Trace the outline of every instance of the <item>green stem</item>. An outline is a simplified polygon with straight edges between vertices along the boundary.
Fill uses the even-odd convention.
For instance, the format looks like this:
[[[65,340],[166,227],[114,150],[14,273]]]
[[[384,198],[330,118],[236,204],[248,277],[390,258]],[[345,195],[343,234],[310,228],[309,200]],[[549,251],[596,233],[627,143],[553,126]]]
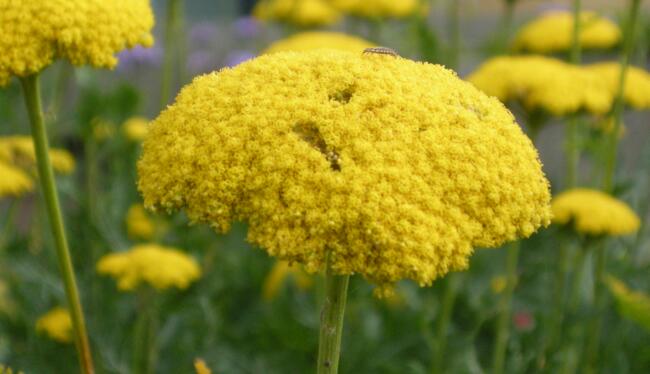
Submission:
[[[457,295],[458,287],[461,279],[459,274],[451,273],[453,274],[449,274],[444,285],[443,297],[440,314],[437,322],[435,343],[433,349],[433,357],[432,374],[438,374],[444,372],[443,357],[445,356],[448,331],[452,316],[455,302]]]
[[[585,373],[592,373],[596,371],[598,360],[598,354],[603,314],[603,288],[602,286],[604,277],[606,260],[606,249],[604,245],[604,240],[601,240],[595,252],[595,260],[593,280],[593,306],[595,314],[591,321],[589,326],[587,343],[585,355],[586,362]]]
[[[174,56],[176,52],[177,33],[179,22],[179,15],[182,3],[181,0],[168,0],[167,13],[165,28],[165,34],[164,38],[165,42],[164,50],[161,85],[161,108],[166,107],[170,100],[172,83],[174,74]]]
[[[512,302],[512,298],[517,281],[517,275],[518,259],[520,247],[520,242],[518,241],[511,244],[508,249],[506,268],[507,276],[507,285],[501,300],[500,307],[500,313],[497,325],[497,332],[495,338],[495,347],[493,353],[493,367],[492,374],[498,374],[503,373],[505,362],[506,353],[510,330],[510,323]]]
[[[139,290],[137,297],[137,312],[138,314],[134,332],[134,363],[133,372],[137,374],[151,374],[155,373],[155,365],[157,353],[156,334],[157,336],[157,307],[155,290],[147,286],[145,286]]]
[[[460,0],[451,0],[448,10],[448,26],[450,41],[448,56],[448,67],[452,69],[457,70],[459,66],[460,58],[460,17],[461,13]]]
[[[580,42],[581,29],[581,25],[582,21],[580,15],[582,8],[581,0],[573,0],[573,11],[574,23],[572,33],[572,40],[570,52],[570,62],[574,64],[580,64],[582,56],[582,50]]]
[[[572,188],[576,186],[578,182],[578,167],[580,156],[577,142],[578,130],[577,117],[573,114],[569,119],[566,128],[566,146],[567,168],[567,188]],[[581,46],[580,42],[581,26],[581,0],[574,0],[573,5],[573,9],[574,25],[572,35],[572,41],[569,58],[571,63],[576,64],[581,64]]]
[[[327,270],[325,276],[325,298],[321,313],[321,321],[319,341],[319,348],[317,374],[334,374],[338,373],[340,350],[343,324],[349,279],[349,275],[339,275],[333,274],[330,263],[328,258]]]
[[[560,372],[564,374],[574,373],[577,367],[577,363],[579,359],[584,332],[584,324],[577,323],[570,326],[567,336],[567,342],[565,352],[565,356],[562,362],[562,367]],[[575,316],[581,301],[581,288],[585,265],[586,248],[578,247],[574,262],[573,287],[569,298],[567,310],[569,314]]]
[[[505,4],[502,17],[501,26],[498,37],[499,37],[499,47],[502,53],[506,53],[509,49],[510,37],[512,30],[516,1],[506,1]]]
[[[42,188],[52,232],[55,240],[55,247],[68,301],[75,334],[75,342],[79,355],[79,360],[82,372],[86,374],[94,373],[91,351],[88,339],[80,300],[78,292],[71,258],[65,233],[63,219],[59,202],[52,168],[49,156],[49,146],[43,116],[38,75],[31,75],[21,79],[26,104],[30,120],[32,135],[37,161],[39,180]]]
[[[640,0],[630,0],[630,7],[625,36],[623,54],[621,58],[621,66],[617,91],[614,103],[612,115],[614,126],[613,130],[609,133],[608,150],[606,157],[605,173],[604,180],[604,191],[611,192],[613,188],[614,177],[617,160],[618,144],[618,137],[620,130],[622,117],[624,109],[624,101],[625,85],[632,52],[634,47],[636,28],[639,16]]]

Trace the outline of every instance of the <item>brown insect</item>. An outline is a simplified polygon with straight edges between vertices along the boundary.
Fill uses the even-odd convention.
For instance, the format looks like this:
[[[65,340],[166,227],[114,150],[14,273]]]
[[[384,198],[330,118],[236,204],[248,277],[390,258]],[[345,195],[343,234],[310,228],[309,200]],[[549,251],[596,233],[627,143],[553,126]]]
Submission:
[[[370,47],[372,48],[368,48],[364,49],[363,54],[376,54],[393,56],[394,57],[398,57],[399,55],[396,51],[390,48],[386,47]]]

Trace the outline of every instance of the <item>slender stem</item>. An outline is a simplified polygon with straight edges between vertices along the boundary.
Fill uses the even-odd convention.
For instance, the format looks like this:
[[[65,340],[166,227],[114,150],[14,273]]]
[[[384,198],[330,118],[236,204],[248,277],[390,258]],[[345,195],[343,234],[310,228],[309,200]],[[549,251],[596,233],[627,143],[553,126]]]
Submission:
[[[448,67],[457,71],[460,61],[460,20],[461,11],[460,2],[462,0],[450,0],[450,4],[448,10],[448,26],[450,42],[448,54]]]
[[[510,330],[510,324],[512,301],[513,294],[517,281],[517,275],[518,259],[520,247],[520,242],[518,241],[511,244],[508,249],[506,268],[507,276],[507,285],[501,300],[500,307],[500,313],[497,325],[497,332],[495,338],[495,348],[493,352],[493,367],[492,374],[498,374],[503,373],[505,365],[505,359]]]
[[[566,141],[567,175],[567,188],[572,188],[576,186],[578,182],[578,167],[580,156],[577,142],[578,132],[578,125],[576,115],[571,115],[566,126]],[[581,49],[580,38],[582,21],[580,16],[582,7],[581,0],[573,0],[573,14],[574,22],[572,36],[572,41],[569,58],[571,63],[576,64],[581,64]]]
[[[137,312],[138,314],[134,332],[134,342],[133,351],[134,357],[133,368],[133,372],[137,374],[151,374],[155,373],[155,365],[157,353],[157,347],[156,340],[158,319],[157,318],[157,306],[155,290],[147,286],[139,290],[137,297]]]
[[[169,103],[174,73],[174,56],[176,52],[177,32],[178,30],[180,9],[182,4],[181,0],[168,0],[167,13],[165,28],[165,41],[163,61],[161,85],[161,107],[164,108]]]
[[[325,277],[325,298],[321,313],[321,321],[319,343],[319,350],[317,372],[319,374],[334,374],[338,373],[339,359],[343,324],[349,279],[349,275],[339,275],[333,274],[329,260],[328,261]]]
[[[585,353],[586,357],[585,366],[585,373],[593,373],[597,367],[598,361],[598,353],[600,340],[603,315],[603,287],[602,287],[605,270],[606,258],[606,249],[604,244],[604,240],[601,239],[599,244],[595,250],[595,260],[593,280],[593,306],[595,314],[591,321],[589,326],[587,344]]]
[[[78,292],[72,263],[64,228],[63,219],[59,202],[52,168],[49,157],[49,148],[42,110],[38,75],[32,75],[21,79],[26,104],[29,116],[37,161],[39,180],[42,188],[52,232],[55,240],[55,247],[67,297],[75,334],[75,341],[79,356],[79,360],[82,372],[86,374],[94,373],[91,351],[88,339],[80,300]]]
[[[577,323],[570,326],[568,333],[565,353],[566,357],[562,361],[561,373],[566,374],[575,372],[580,353],[584,332],[584,324]],[[585,265],[586,248],[579,247],[574,260],[573,288],[569,298],[567,310],[570,315],[576,315],[581,299],[581,288]]]
[[[574,21],[572,33],[572,40],[570,52],[570,62],[574,64],[580,64],[582,56],[582,48],[580,41],[582,21],[580,14],[581,14],[582,8],[581,0],[573,0],[573,13]]]
[[[624,101],[625,85],[632,52],[634,47],[635,41],[636,28],[639,16],[640,0],[630,0],[630,6],[626,29],[623,53],[621,59],[621,66],[617,91],[614,104],[612,115],[614,126],[613,130],[609,133],[608,150],[606,157],[605,173],[604,180],[604,190],[609,193],[613,188],[614,177],[617,159],[618,143],[618,137],[620,130],[622,117],[624,109]]]
[[[573,280],[573,286],[572,290],[568,304],[568,310],[573,313],[576,311],[580,303],[581,297],[581,291],[582,281],[584,273],[586,252],[585,248],[578,248],[574,261],[573,265],[574,269]]]
[[[449,326],[453,312],[455,302],[457,295],[458,287],[461,279],[459,274],[451,273],[446,279],[441,308],[440,315],[437,322],[436,329],[436,336],[433,348],[433,357],[432,374],[439,374],[444,372],[443,357],[445,356],[448,331]]]
[[[502,53],[508,52],[510,40],[510,35],[512,31],[516,1],[505,1],[502,17],[501,26],[498,37],[499,47]]]

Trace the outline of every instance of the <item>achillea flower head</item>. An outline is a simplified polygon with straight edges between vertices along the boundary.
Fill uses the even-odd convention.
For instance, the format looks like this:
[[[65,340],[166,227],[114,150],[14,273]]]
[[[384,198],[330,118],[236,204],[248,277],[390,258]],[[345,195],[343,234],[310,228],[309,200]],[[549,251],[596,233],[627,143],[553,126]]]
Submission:
[[[641,326],[650,332],[650,297],[648,294],[638,291],[631,290],[620,280],[610,275],[606,276],[606,283],[612,295],[616,301],[618,309],[620,315],[633,321]]]
[[[195,260],[183,252],[175,248],[165,247],[155,244],[146,244],[144,245],[137,245],[127,251],[105,255],[97,262],[97,271],[101,274],[109,275],[115,278],[121,291],[133,291],[142,283],[148,284],[158,290],[163,290],[173,287],[180,289],[185,289],[200,277],[201,271]]]
[[[535,150],[505,107],[495,99],[488,97],[443,67],[386,55],[321,50],[301,53],[290,52],[265,55],[234,68],[200,77],[184,88],[174,103],[152,123],[138,164],[139,186],[147,208],[184,209],[192,221],[209,223],[219,232],[228,232],[232,221],[248,222],[248,240],[280,259],[303,264],[309,273],[324,269],[329,254],[333,271],[339,274],[360,273],[376,284],[387,285],[407,277],[425,286],[450,271],[465,268],[474,246],[495,246],[521,236],[527,236],[550,221],[549,188]]]
[[[302,27],[323,26],[335,24],[339,21],[341,14],[330,4],[329,0],[260,0],[253,10],[253,16],[264,21],[275,21],[284,22]]]
[[[196,374],[210,374],[212,373],[208,366],[207,365],[204,360],[197,358],[194,362],[194,369],[195,367]]]
[[[514,39],[513,50],[547,54],[569,50],[572,44],[574,25],[574,15],[569,11],[551,11],[523,26]],[[620,42],[622,34],[620,28],[615,23],[608,19],[600,16],[594,12],[586,11],[581,13],[581,33],[579,37],[579,43],[583,49],[608,49],[614,47]]]
[[[127,139],[135,142],[139,142],[145,139],[148,129],[148,124],[149,120],[143,117],[136,116],[128,119],[122,125],[122,131]]]
[[[345,13],[359,17],[376,19],[379,18],[404,18],[409,16],[421,9],[419,0],[330,0],[334,7]]]
[[[632,209],[625,203],[600,191],[582,188],[576,188],[564,192],[555,197],[552,201],[553,222],[557,224],[572,224],[576,231],[589,235],[610,235],[614,236],[630,234],[638,230],[640,223],[640,219]]]
[[[286,279],[290,277],[293,279],[298,287],[303,290],[309,288],[312,284],[312,280],[310,276],[300,268],[299,264],[291,264],[286,261],[277,261],[265,279],[262,289],[262,296],[264,300],[269,301],[273,300],[277,295]]]
[[[287,38],[277,41],[270,45],[263,53],[270,53],[292,51],[307,51],[319,49],[333,49],[357,53],[361,53],[367,48],[376,46],[376,45],[358,37],[336,32],[304,32],[291,35]]]
[[[104,68],[113,68],[117,62],[116,53],[126,48],[130,48],[139,44],[150,47],[153,43],[153,38],[150,33],[154,22],[152,11],[148,0],[32,0],[28,1],[0,0],[0,86],[6,85],[11,76],[23,77],[39,72],[58,58],[68,59],[73,65],[88,65]]]
[[[144,208],[141,204],[133,204],[128,210],[125,221],[128,235],[131,239],[140,240],[152,240],[156,232],[154,223],[150,218]]]
[[[539,56],[502,56],[489,59],[467,78],[471,82],[477,87],[489,95],[495,96],[505,103],[512,101],[518,101],[529,110],[543,110],[557,116],[565,115],[583,110],[595,114],[605,114],[610,110],[613,100],[613,96],[605,81],[596,74],[582,67],[572,65],[556,59]]]
[[[624,98],[626,103],[633,108],[638,110],[650,108],[650,74],[645,70],[637,67],[629,66],[626,75],[624,94]],[[598,63],[586,66],[587,71],[592,72],[604,81],[612,96],[618,95],[621,65],[617,62],[606,62],[604,63]]]
[[[72,321],[69,312],[65,309],[61,307],[56,307],[42,316],[37,320],[36,327],[37,332],[41,332],[44,333],[51,338],[51,339],[61,343],[73,343],[73,332]]]
[[[0,137],[0,161],[19,167],[26,168],[36,168],[36,156],[32,138],[28,136],[9,136],[7,137]],[[75,167],[75,161],[73,156],[67,151],[63,149],[51,148],[49,152],[50,161],[55,172],[62,174],[69,174],[73,172]]]
[[[19,168],[15,167],[0,160],[0,199],[7,197],[19,197],[27,193],[32,192],[34,188],[34,184],[29,175]]]

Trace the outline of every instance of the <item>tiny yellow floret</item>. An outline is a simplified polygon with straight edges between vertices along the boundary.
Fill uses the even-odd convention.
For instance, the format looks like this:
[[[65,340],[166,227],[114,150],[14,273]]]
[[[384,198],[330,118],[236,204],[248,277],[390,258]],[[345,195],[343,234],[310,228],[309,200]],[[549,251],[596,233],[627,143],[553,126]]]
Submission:
[[[552,201],[553,222],[562,225],[571,223],[578,232],[590,235],[610,235],[614,236],[630,234],[636,232],[640,225],[640,219],[632,209],[625,203],[600,191],[581,188],[576,188],[564,192],[556,196]]]
[[[152,240],[156,232],[154,223],[149,217],[142,204],[134,204],[128,209],[125,221],[128,235],[131,239],[140,240]]]
[[[633,66],[629,66],[626,73],[624,93],[624,101],[631,107],[638,110],[646,109],[650,109],[650,75],[646,70]],[[605,82],[612,96],[618,95],[621,72],[621,65],[616,62],[606,62],[604,63],[598,63],[586,66],[587,70],[592,72]]]
[[[474,72],[467,79],[480,89],[489,95],[495,96],[505,103],[518,100],[527,110],[543,110],[554,115],[560,116],[578,112],[582,110],[595,114],[605,114],[610,110],[613,102],[613,96],[606,82],[597,75],[585,68],[566,63],[557,59],[540,56],[499,56],[486,61]]]
[[[66,59],[75,65],[88,65],[104,68],[112,68],[117,64],[116,52],[139,45],[150,46],[154,43],[151,32],[154,22],[152,10],[148,0],[0,0],[0,69],[0,86],[6,85],[12,76],[23,77],[37,73],[59,58]]]
[[[334,7],[341,11],[358,17],[375,19],[384,18],[404,18],[424,9],[419,0],[330,0]]]
[[[568,11],[555,11],[547,13],[523,26],[513,39],[513,50],[544,54],[548,54],[565,51],[571,49],[574,29],[574,15]],[[620,42],[622,34],[620,28],[615,23],[608,19],[600,16],[594,12],[586,11],[581,13],[581,32],[579,36],[579,42],[582,49],[609,49],[615,46]]]
[[[8,164],[1,160],[0,161],[0,198],[11,197],[19,197],[34,190],[34,185],[33,181],[28,174],[26,174],[23,170]]]
[[[73,332],[72,321],[69,312],[65,309],[61,307],[56,307],[38,319],[36,325],[37,332],[42,332],[49,336],[51,339],[61,343],[72,343],[73,339]]]
[[[173,287],[180,289],[185,289],[200,277],[201,271],[195,260],[183,252],[175,248],[164,247],[156,244],[136,245],[128,251],[109,254],[102,257],[97,264],[97,271],[101,274],[109,275],[116,279],[120,290],[125,291],[134,291],[141,283],[145,283],[160,291]]]
[[[128,139],[135,142],[139,142],[145,139],[148,129],[148,124],[149,120],[143,117],[132,117],[123,123],[122,128],[123,133],[126,137]]]
[[[367,48],[375,46],[375,44],[358,37],[336,32],[322,32],[306,32],[298,33],[281,40],[275,42],[266,49],[263,53],[271,53],[291,51],[299,52],[320,49],[332,49],[360,53]]]
[[[341,17],[341,13],[332,6],[329,0],[260,0],[253,9],[253,16],[261,20],[284,22],[302,27],[310,27],[331,25],[339,21]]]
[[[328,255],[335,274],[361,274],[376,284],[388,285],[406,277],[426,286],[447,272],[466,268],[474,247],[489,247],[530,234],[550,222],[549,187],[534,147],[502,103],[485,95],[444,67],[388,55],[319,50],[268,54],[235,67],[196,78],[151,125],[138,166],[140,190],[147,208],[168,210],[184,209],[192,221],[209,223],[220,232],[228,231],[233,221],[248,222],[248,240],[281,260],[302,264],[308,272],[323,271]]]

